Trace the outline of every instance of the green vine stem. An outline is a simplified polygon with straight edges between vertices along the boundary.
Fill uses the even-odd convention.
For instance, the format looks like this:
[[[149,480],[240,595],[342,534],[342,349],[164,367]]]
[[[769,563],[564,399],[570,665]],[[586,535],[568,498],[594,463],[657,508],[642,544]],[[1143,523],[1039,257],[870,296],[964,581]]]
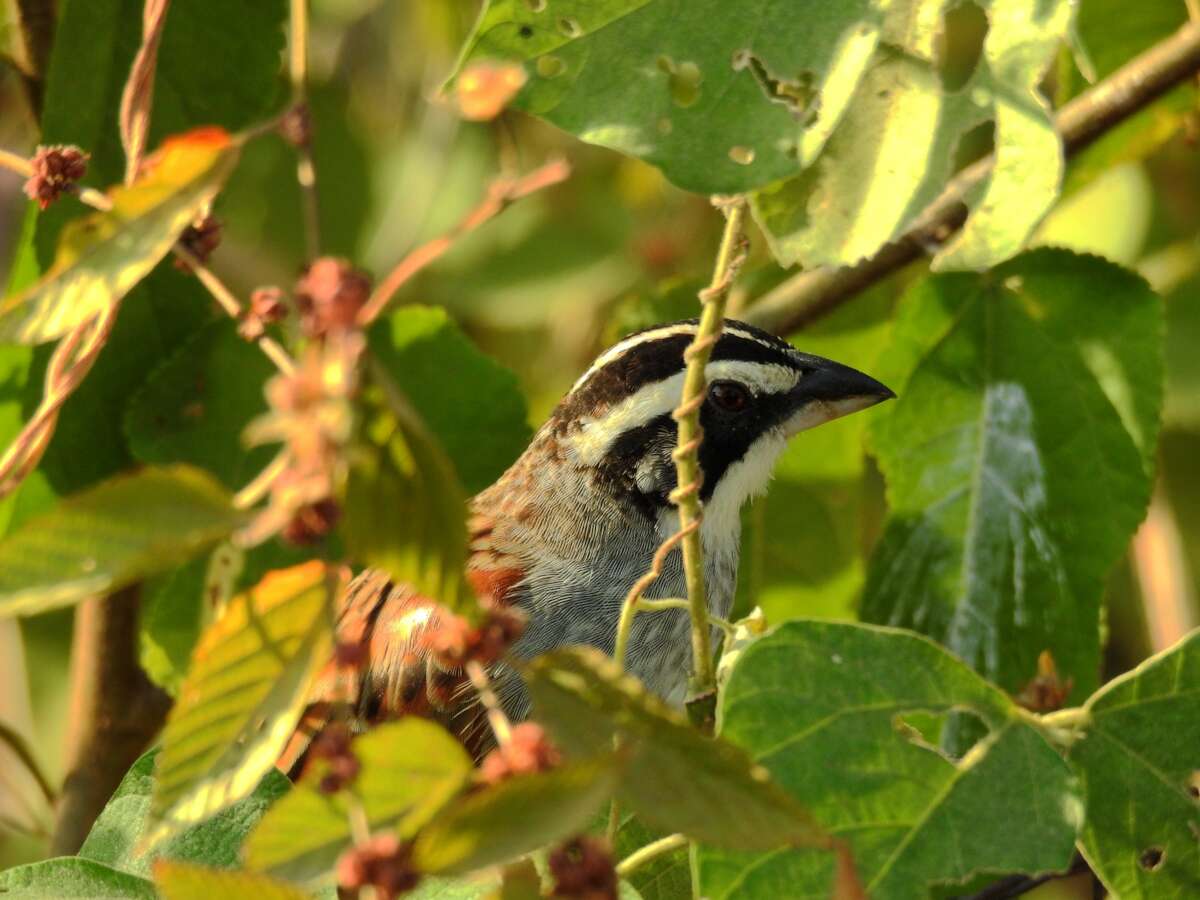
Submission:
[[[682,848],[686,846],[688,842],[687,837],[681,834],[673,834],[646,845],[631,853],[617,865],[616,870],[618,876],[624,878],[637,869],[658,857]]]

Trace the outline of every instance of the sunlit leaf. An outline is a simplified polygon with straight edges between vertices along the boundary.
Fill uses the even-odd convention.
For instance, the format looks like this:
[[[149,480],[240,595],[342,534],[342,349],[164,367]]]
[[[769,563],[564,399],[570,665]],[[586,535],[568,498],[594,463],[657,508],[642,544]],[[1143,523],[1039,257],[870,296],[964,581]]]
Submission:
[[[1200,896],[1200,714],[1200,631],[1193,631],[1185,640],[1103,687],[1084,707],[1088,716],[1084,737],[1071,747],[1069,759],[1081,774],[1087,807],[1087,822],[1082,835],[1087,859],[1113,895],[1126,900]]]
[[[35,285],[0,302],[0,340],[32,344],[53,340],[117,302],[164,257],[181,232],[213,198],[237,161],[237,143],[223,130],[206,127],[171,139],[147,162],[144,171],[131,185],[115,187],[109,192],[112,209],[94,213],[68,225],[62,232],[55,262]]]
[[[0,615],[25,615],[72,603],[94,594],[109,591],[151,574],[172,568],[218,542],[237,527],[243,516],[233,508],[230,495],[207,475],[190,467],[172,466],[121,476],[65,500],[50,511],[27,521],[0,543]]]
[[[935,276],[916,285],[901,304],[885,376],[901,398],[873,423],[873,442],[888,485],[890,520],[871,566],[861,614],[869,621],[913,628],[935,638],[983,674],[1014,693],[1036,674],[1038,654],[1050,649],[1059,671],[1083,695],[1095,688],[1099,670],[1099,612],[1103,580],[1123,551],[1148,502],[1162,395],[1161,304],[1140,278],[1110,263],[1061,251],[1031,252],[983,276]]]
[[[414,848],[414,861],[419,869],[432,874],[463,874],[508,861],[585,830],[617,786],[620,769],[619,761],[610,755],[569,763],[549,771],[512,777],[494,786],[481,789],[447,808],[419,833]]]
[[[1014,254],[1056,197],[1062,166],[1061,149],[1038,85],[1071,20],[1068,0],[988,0],[951,6],[939,0],[829,2],[810,0],[733,15],[717,0],[680,5],[660,0],[551,0],[545,3],[490,0],[466,45],[462,66],[490,60],[522,63],[528,80],[513,103],[585,140],[645,159],[680,187],[704,193],[734,193],[759,188],[753,206],[780,261],[844,265],[863,257],[902,232],[939,192],[952,171],[961,137],[986,122],[995,123],[996,173],[968,202],[975,215],[938,258],[947,267],[981,267]],[[943,36],[966,16],[978,40],[978,50],[949,59]]]
[[[684,718],[647,692],[634,677],[621,675],[612,661],[599,651],[575,647],[536,658],[525,671],[536,714],[568,751],[579,756],[611,744],[617,735],[630,755],[620,786],[621,798],[647,822],[671,832],[682,832],[712,845],[767,850],[789,845],[826,845],[826,837],[794,800],[772,782],[766,770],[752,762],[740,748],[704,736],[689,726]]]
[[[326,608],[331,576],[324,563],[314,562],[268,575],[257,587],[232,599],[220,617],[205,631],[194,653],[192,664],[163,732],[151,812],[158,825],[146,841],[153,844],[190,823],[201,821],[249,794],[274,764],[298,720],[312,677],[329,656],[329,615]]]
[[[412,718],[380,726],[352,742],[353,752],[362,766],[352,788],[363,806],[372,831],[394,830],[407,839],[463,788],[473,771],[472,762],[458,741],[438,725],[422,719]],[[351,840],[347,799],[344,793],[325,794],[318,787],[325,768],[315,759],[293,791],[270,810],[245,843],[245,858],[248,868],[302,882],[328,874]]]
[[[360,445],[352,451],[351,468],[345,490],[343,534],[348,552],[354,560],[386,571],[399,582],[409,584],[421,595],[436,599],[448,608],[467,611],[470,594],[463,577],[466,554],[466,500],[451,462],[409,402],[378,363],[371,366],[372,383],[364,392]]]
[[[227,900],[310,900],[310,895],[290,884],[259,874],[243,871],[220,869],[180,862],[163,860],[154,865],[154,882],[163,900],[213,900],[218,897]]]
[[[871,898],[927,898],[932,885],[959,883],[977,873],[1033,872],[1063,870],[1070,862],[1083,809],[1070,771],[1058,752],[1018,716],[1011,700],[933,642],[911,633],[868,626],[799,620],[784,625],[746,649],[735,666],[722,697],[720,734],[745,748],[833,834],[849,843],[858,877]],[[833,855],[800,849],[767,857],[705,849],[700,852],[701,892],[708,898],[774,898],[785,883],[790,897],[828,897],[835,870]],[[942,714],[969,710],[991,731],[959,761],[942,756],[908,719],[918,712]]]

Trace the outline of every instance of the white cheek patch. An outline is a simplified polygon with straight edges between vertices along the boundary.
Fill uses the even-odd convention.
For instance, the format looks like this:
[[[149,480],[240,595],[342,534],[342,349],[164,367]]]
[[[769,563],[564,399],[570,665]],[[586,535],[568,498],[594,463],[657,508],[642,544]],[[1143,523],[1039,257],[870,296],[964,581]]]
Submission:
[[[583,418],[579,432],[566,440],[581,465],[596,465],[620,435],[670,412],[679,404],[685,374],[681,371],[665,379],[646,386],[616,405],[596,419]],[[781,364],[749,362],[738,360],[723,360],[707,365],[706,376],[709,383],[719,380],[731,380],[743,384],[755,395],[781,393],[791,390],[799,381],[800,371]]]

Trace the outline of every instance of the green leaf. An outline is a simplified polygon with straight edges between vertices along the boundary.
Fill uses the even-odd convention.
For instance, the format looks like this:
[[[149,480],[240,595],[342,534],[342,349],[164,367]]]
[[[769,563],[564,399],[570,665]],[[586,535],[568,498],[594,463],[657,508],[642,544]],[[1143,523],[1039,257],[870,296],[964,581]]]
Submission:
[[[769,493],[756,499],[746,515],[734,618],[741,616],[760,605],[771,624],[797,617],[853,618],[865,577],[863,523],[865,518],[864,439],[868,422],[885,411],[881,409],[843,418],[792,439],[776,466]],[[892,303],[892,290],[884,287],[843,306],[815,326],[791,338],[803,351],[841,361],[867,372],[875,371],[888,333],[887,319]]]
[[[538,657],[524,670],[538,719],[546,724],[567,751],[578,756],[612,744],[617,736],[630,756],[620,788],[620,799],[648,823],[670,832],[680,832],[714,845],[766,850],[788,845],[824,845],[827,839],[802,809],[738,748],[723,741],[706,738],[689,726],[684,718],[652,695],[632,676],[622,675],[610,659],[595,649],[576,647]]]
[[[692,900],[691,874],[688,850],[684,847],[670,853],[663,854],[645,863],[627,876],[628,882],[646,900]],[[619,828],[614,849],[615,857],[619,860],[654,841],[667,836],[667,832],[648,828],[634,816],[627,816]]]
[[[938,258],[943,267],[980,267],[1015,253],[1056,196],[1062,165],[1060,145],[1037,86],[1054,51],[1067,34],[1072,6],[1064,0],[983,0],[970,6],[991,18],[977,60],[967,59],[957,80],[943,56],[942,34],[961,18],[941,0],[839,3],[811,0],[757,9],[754,15],[736,16],[716,0],[679,5],[661,0],[560,0],[544,4],[510,0],[490,0],[468,40],[460,69],[483,59],[513,60],[523,65],[528,80],[514,104],[579,137],[646,160],[683,188],[705,193],[736,193],[758,188],[754,209],[782,263],[851,264],[904,231],[952,173],[959,139],[984,122],[994,121],[998,164],[994,175],[968,202],[975,215]]]
[[[432,820],[417,836],[412,859],[421,871],[439,875],[459,875],[503,863],[585,830],[616,787],[620,773],[620,761],[610,755],[568,763],[550,771],[516,776],[462,798]]]
[[[407,839],[464,788],[473,771],[473,763],[457,740],[437,724],[416,717],[380,726],[353,741],[353,752],[362,766],[353,786],[354,794],[360,799],[373,832],[388,829]],[[349,808],[345,794],[324,794],[318,788],[326,767],[314,760],[295,789],[268,812],[245,843],[245,861],[250,869],[298,881],[309,881],[332,871],[339,855],[350,846]]]
[[[474,494],[493,483],[526,447],[530,438],[526,406],[515,376],[477,349],[440,308],[406,306],[375,326],[370,333],[370,347],[439,442],[454,465],[465,490]]]
[[[55,261],[35,285],[0,302],[0,340],[23,343],[40,343],[57,338],[116,303],[166,255],[178,236],[210,202],[237,161],[237,144],[220,129],[201,129],[170,139],[131,185],[112,188],[109,193],[112,209],[90,214],[69,224],[62,232]]]
[[[868,621],[910,627],[933,637],[1003,688],[1016,692],[1035,675],[1038,654],[1050,649],[1060,672],[1083,694],[1095,688],[1099,667],[1099,609],[1104,577],[1125,548],[1147,505],[1162,395],[1161,304],[1140,278],[1108,262],[1059,250],[1033,251],[983,276],[936,276],[918,283],[903,301],[894,328],[888,376],[901,398],[873,427],[874,446],[888,484],[890,518],[870,570],[861,614]]]
[[[26,615],[73,603],[93,594],[111,591],[146,576],[173,567],[208,548],[232,532],[243,519],[226,491],[200,471],[181,466],[147,469],[132,475],[120,476],[62,502],[52,510],[26,522],[0,542],[0,615]]]
[[[163,860],[154,866],[155,884],[163,900],[212,900],[219,897],[228,900],[310,900],[310,895],[287,883],[254,873],[219,869],[179,862]]]
[[[1082,842],[1088,860],[1113,896],[1129,899],[1200,896],[1200,715],[1200,631],[1194,631],[1181,642],[1103,687],[1085,706],[1088,720],[1084,737],[1071,747],[1069,758],[1083,781],[1088,812]]]
[[[129,403],[123,422],[133,456],[142,463],[186,462],[207,469],[233,490],[244,485],[269,462],[275,450],[268,447],[246,448],[241,435],[252,420],[266,410],[262,386],[276,370],[258,348],[240,337],[232,320],[222,319],[205,326],[153,371]]]
[[[0,872],[0,895],[9,900],[44,900],[51,897],[57,900],[156,900],[157,896],[153,885],[149,880],[117,870],[90,860],[73,857],[61,857],[16,867]]]
[[[345,489],[343,533],[347,551],[355,561],[387,571],[396,581],[411,585],[419,594],[436,599],[447,608],[465,613],[475,608],[463,577],[466,554],[466,501],[452,463],[413,408],[378,362],[372,362],[371,383],[363,392],[359,446],[352,451],[352,464]]]
[[[150,877],[151,863],[160,858],[226,867],[237,866],[243,840],[271,804],[289,791],[290,783],[279,771],[270,771],[250,794],[210,820],[186,829],[144,853],[138,851],[138,846],[150,826],[149,813],[154,784],[154,766],[159,751],[155,749],[141,756],[129,770],[97,819],[79,851],[80,856],[135,875]]]
[[[859,878],[871,898],[927,898],[931,885],[961,883],[976,873],[1057,871],[1069,865],[1083,809],[1071,773],[1057,751],[1019,718],[1012,701],[944,650],[921,636],[892,629],[818,621],[787,623],[744,650],[725,688],[720,713],[721,735],[744,747],[834,835],[849,842]],[[702,849],[699,858],[702,894],[713,899],[776,897],[783,883],[792,897],[827,897],[834,867],[831,856],[801,849],[766,857]],[[969,711],[989,727],[991,733],[959,760],[948,759],[931,746],[908,719],[921,712],[940,714]]]
[[[326,565],[316,561],[269,575],[256,588],[231,600],[220,617],[205,631],[193,655],[193,661],[164,729],[151,810],[156,826],[145,842],[153,844],[193,823],[204,820],[248,795],[273,766],[297,723],[313,677],[329,656],[329,615],[326,606],[331,588]]]

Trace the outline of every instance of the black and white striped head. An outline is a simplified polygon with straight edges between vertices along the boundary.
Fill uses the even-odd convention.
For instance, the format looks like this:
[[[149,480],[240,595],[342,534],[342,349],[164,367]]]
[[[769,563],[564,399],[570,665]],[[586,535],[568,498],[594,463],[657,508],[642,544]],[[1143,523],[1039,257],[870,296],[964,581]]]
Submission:
[[[699,458],[704,477],[701,495],[712,514],[735,515],[745,499],[765,488],[773,466],[789,436],[895,396],[886,386],[856,370],[824,358],[802,353],[783,340],[743,323],[728,320],[707,367],[708,390],[700,413],[704,436]],[[695,335],[696,319],[657,326],[626,338],[602,354],[580,378],[559,405],[548,424],[575,463],[586,468],[653,519],[667,508],[676,477],[671,452],[676,444],[676,425],[670,414],[680,401],[685,365],[683,353]]]

